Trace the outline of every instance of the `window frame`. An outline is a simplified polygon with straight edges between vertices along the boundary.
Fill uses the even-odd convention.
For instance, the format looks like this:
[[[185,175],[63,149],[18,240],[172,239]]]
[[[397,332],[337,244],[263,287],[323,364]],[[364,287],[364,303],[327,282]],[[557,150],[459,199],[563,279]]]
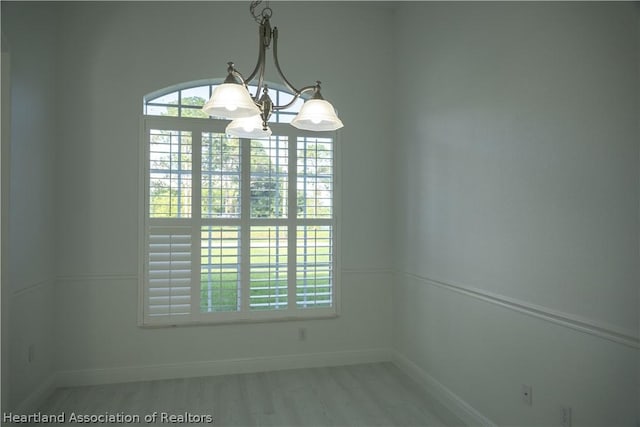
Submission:
[[[201,139],[202,134],[207,132],[224,133],[228,120],[164,116],[152,116],[142,115],[140,123],[139,166],[139,233],[138,326],[148,328],[212,324],[249,323],[334,318],[341,314],[340,240],[341,160],[339,137],[338,132],[314,132],[297,129],[285,123],[269,123],[274,135],[287,137],[288,141],[289,153],[297,152],[297,137],[320,138],[331,138],[333,147],[333,188],[332,247],[332,266],[333,282],[331,307],[296,308],[296,295],[287,295],[293,302],[294,309],[290,308],[283,310],[243,310],[244,304],[240,303],[240,310],[224,312],[194,312],[179,321],[172,316],[152,322],[145,314],[146,304],[146,289],[148,230],[150,220],[147,210],[149,199],[149,176],[147,172],[149,163],[149,130],[183,130],[192,132],[192,143],[197,133]],[[197,221],[193,212],[191,217],[183,221],[195,230],[207,225],[203,223],[199,212]],[[192,242],[192,258],[200,258],[200,238]],[[295,228],[305,224],[298,222],[297,214],[294,219],[289,217],[281,222]],[[241,217],[240,227],[251,227],[253,218]],[[289,172],[297,167],[296,157],[290,158]],[[192,280],[191,287],[193,297],[201,289]],[[297,179],[289,178],[289,185],[296,191]],[[250,140],[239,138],[241,148],[250,144]],[[241,170],[244,181],[250,172]],[[240,164],[245,167],[250,161],[242,159]],[[245,258],[248,254],[249,241],[247,247],[242,253]],[[245,195],[242,203],[247,203],[249,195]],[[198,296],[198,303],[191,302],[191,307],[200,305]],[[196,146],[192,144],[192,152],[196,152]],[[288,211],[295,212],[296,205]],[[192,231],[192,237],[199,235]],[[297,271],[288,273],[295,276]],[[250,261],[241,259],[241,263]],[[194,162],[193,170],[197,169]],[[245,273],[250,271],[244,268]],[[195,265],[200,266],[200,261]]]

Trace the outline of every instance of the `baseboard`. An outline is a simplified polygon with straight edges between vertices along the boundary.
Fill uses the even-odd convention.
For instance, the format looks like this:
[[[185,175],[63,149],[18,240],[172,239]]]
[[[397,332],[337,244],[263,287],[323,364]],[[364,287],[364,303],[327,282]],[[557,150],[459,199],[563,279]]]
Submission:
[[[392,362],[408,375],[417,381],[421,386],[444,406],[459,418],[465,425],[470,426],[497,427],[497,425],[487,418],[457,395],[426,372],[413,362],[397,351],[392,351]]]
[[[19,414],[28,414],[37,411],[45,401],[53,392],[58,387],[56,373],[52,374],[46,379],[21,402],[16,407],[14,413]]]
[[[391,361],[392,354],[390,349],[375,349],[303,354],[209,361],[154,365],[66,371],[58,372],[56,384],[59,387],[93,385],[116,383],[210,376],[315,367],[335,366],[364,363]]]

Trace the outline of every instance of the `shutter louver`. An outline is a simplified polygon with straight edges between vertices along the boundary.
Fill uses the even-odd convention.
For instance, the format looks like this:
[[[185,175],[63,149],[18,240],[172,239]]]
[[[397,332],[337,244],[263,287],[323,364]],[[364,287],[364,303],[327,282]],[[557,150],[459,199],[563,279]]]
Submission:
[[[191,314],[192,251],[192,245],[191,228],[185,226],[183,230],[169,229],[162,227],[151,227],[148,237],[148,283],[146,305],[146,319],[163,318],[178,316],[187,316]]]

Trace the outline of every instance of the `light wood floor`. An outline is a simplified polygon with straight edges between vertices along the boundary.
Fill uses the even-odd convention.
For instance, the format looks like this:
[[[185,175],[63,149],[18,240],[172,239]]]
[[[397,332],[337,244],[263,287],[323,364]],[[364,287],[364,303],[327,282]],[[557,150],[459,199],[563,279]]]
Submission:
[[[140,415],[141,425],[180,425],[168,423],[145,424],[143,416],[154,411],[182,415],[186,412],[193,414],[210,414],[213,418],[213,424],[189,424],[223,426],[448,426],[457,424],[455,418],[421,389],[416,383],[390,362],[347,366],[290,370],[257,373],[131,383],[58,389],[45,404],[41,412],[49,414],[65,413],[68,418],[72,411],[78,414],[92,414],[119,413]]]

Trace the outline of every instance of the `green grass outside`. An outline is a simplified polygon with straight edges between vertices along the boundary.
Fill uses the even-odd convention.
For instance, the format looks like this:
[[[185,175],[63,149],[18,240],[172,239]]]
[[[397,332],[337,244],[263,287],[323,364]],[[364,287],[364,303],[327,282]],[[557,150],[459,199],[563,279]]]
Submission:
[[[201,311],[237,311],[239,272],[233,267],[239,264],[238,227],[203,227],[202,243],[219,244],[215,247],[201,247]],[[251,232],[250,265],[250,302],[270,305],[263,307],[255,307],[254,309],[273,309],[272,305],[277,303],[284,309],[288,303],[286,271],[288,256],[288,241],[285,227],[280,229],[279,240],[279,251],[276,255],[274,235],[274,227],[252,227]],[[313,236],[318,244],[327,246],[306,246],[306,254],[299,254],[295,257],[300,270],[296,273],[298,290],[302,293],[306,282],[310,293],[317,287],[319,292],[326,292],[330,289],[331,279],[329,271],[313,271],[314,265],[331,265],[331,231],[320,227],[307,227],[308,236]],[[297,229],[297,238],[299,242],[304,242],[304,231]],[[306,296],[306,302],[315,302],[316,296],[312,294]],[[300,303],[305,301],[305,295],[297,295],[296,300]],[[276,297],[276,287],[280,287],[282,294]],[[280,275],[275,270],[275,265],[280,265]],[[321,301],[327,296],[321,295],[316,298]],[[305,274],[303,270],[305,265],[310,269]],[[326,303],[316,306],[330,306]],[[226,264],[230,267],[219,267]],[[266,287],[269,289],[256,289]]]
[[[238,273],[232,272],[212,271],[211,274],[201,273],[201,308],[202,312],[213,311],[236,311],[238,295]],[[265,309],[273,309],[273,305],[277,302],[285,309],[288,301],[287,290],[288,284],[286,279],[278,279],[275,274],[253,272],[250,277],[250,296],[263,298],[251,298],[251,302],[268,303],[272,306],[262,307],[255,307],[256,310]],[[328,270],[314,274],[307,274],[306,279],[303,273],[297,273],[297,289],[300,293],[296,299],[298,303],[305,301],[303,293],[305,281],[307,283],[309,293],[306,300],[309,304],[315,302],[314,287],[319,292],[326,292],[330,290],[331,278]],[[209,286],[211,286],[211,310],[209,306]],[[279,287],[282,293],[279,297],[275,296],[277,287]],[[270,279],[270,282],[255,282],[253,281]],[[318,300],[325,300],[326,296],[318,296]],[[269,287],[269,289],[255,289],[264,287]],[[315,306],[329,306],[328,304]]]

